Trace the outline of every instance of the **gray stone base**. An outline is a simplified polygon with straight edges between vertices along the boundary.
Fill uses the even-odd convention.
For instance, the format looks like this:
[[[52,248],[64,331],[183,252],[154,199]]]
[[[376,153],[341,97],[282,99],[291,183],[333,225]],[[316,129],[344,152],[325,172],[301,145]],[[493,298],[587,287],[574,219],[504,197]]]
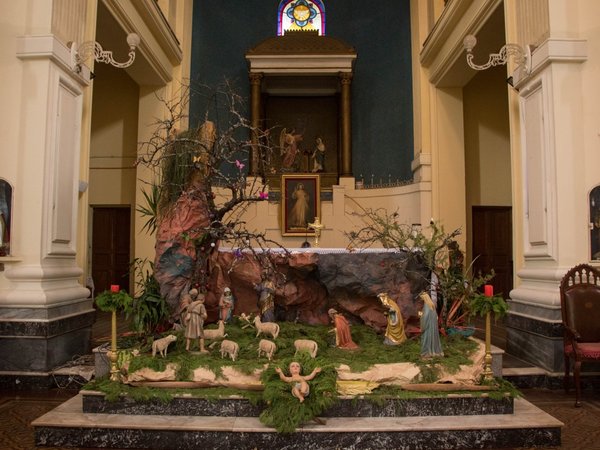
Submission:
[[[124,430],[94,427],[90,429],[59,428],[61,429],[35,428],[35,441],[37,446],[72,446],[83,447],[165,449],[175,450],[184,449],[210,449],[214,450],[249,449],[284,449],[288,450],[325,449],[349,449],[358,450],[383,449],[410,450],[433,449],[477,449],[507,447],[519,447],[560,446],[560,428],[546,429],[477,430],[399,431],[348,430],[341,432],[308,432],[304,430],[290,434],[281,434],[270,432],[192,431],[154,430]]]
[[[282,434],[265,426],[255,417],[172,416],[162,415],[111,414],[83,413],[80,394],[33,422],[36,446],[168,449],[212,449],[216,450],[245,449],[335,449],[340,448],[355,449],[463,449],[561,446],[561,423],[524,399],[515,399],[513,414],[399,417],[322,417],[320,422],[308,423],[294,433]]]
[[[54,368],[72,359],[74,355],[84,355],[90,352],[91,331],[95,318],[95,311],[89,309],[66,315],[43,319],[15,318],[5,319],[6,316],[0,315],[0,372],[49,372]]]
[[[362,398],[343,398],[321,415],[324,417],[399,417],[509,414],[513,414],[513,398],[508,396],[500,399],[468,395],[453,395],[446,397],[427,397],[407,399],[388,398],[375,401]],[[174,397],[169,403],[158,400],[138,401],[126,397],[116,401],[107,401],[102,393],[94,391],[81,391],[84,413],[97,413],[137,415],[193,416],[258,417],[265,405],[253,405],[245,398],[224,398],[219,400],[196,397]]]
[[[561,323],[540,320],[516,314],[509,313],[505,320],[506,330],[506,353],[514,356],[533,365],[544,369],[550,372],[560,372],[564,371],[562,327]]]

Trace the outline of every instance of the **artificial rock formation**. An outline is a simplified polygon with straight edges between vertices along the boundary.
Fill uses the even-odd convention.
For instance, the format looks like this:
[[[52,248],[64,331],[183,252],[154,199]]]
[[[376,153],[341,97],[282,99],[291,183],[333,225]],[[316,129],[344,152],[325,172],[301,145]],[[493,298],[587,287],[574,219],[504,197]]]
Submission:
[[[334,307],[355,322],[364,323],[378,330],[385,329],[386,320],[380,303],[377,299],[377,294],[385,292],[398,303],[405,321],[417,315],[415,300],[422,288],[427,272],[403,252],[363,253],[359,252],[345,253],[317,253],[306,250],[291,253],[287,258],[282,256],[275,275],[276,293],[275,298],[277,319],[310,324],[329,324],[327,309]],[[216,321],[218,316],[218,297],[226,285],[230,287],[236,299],[234,314],[257,312],[257,293],[253,286],[260,282],[261,268],[249,254],[237,255],[233,252],[219,251],[216,268],[211,279],[211,287],[216,293],[207,297],[206,306],[209,315],[208,322]]]

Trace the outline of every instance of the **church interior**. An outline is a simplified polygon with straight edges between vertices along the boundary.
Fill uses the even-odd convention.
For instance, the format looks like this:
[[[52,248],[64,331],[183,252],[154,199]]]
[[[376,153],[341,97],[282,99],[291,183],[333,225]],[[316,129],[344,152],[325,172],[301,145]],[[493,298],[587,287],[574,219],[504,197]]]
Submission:
[[[91,432],[57,431],[36,416],[80,396],[48,393],[46,411],[27,406],[30,399],[72,382],[74,376],[56,372],[83,355],[94,356],[100,338],[128,332],[128,319],[99,310],[103,293],[139,299],[152,271],[166,316],[182,310],[184,293],[201,290],[206,324],[223,323],[221,294],[226,286],[237,300],[229,315],[258,314],[257,319],[313,326],[331,325],[332,307],[350,319],[353,330],[366,324],[387,340],[393,315],[398,313],[408,335],[420,326],[424,331],[421,276],[427,280],[444,343],[449,318],[442,278],[459,266],[461,285],[473,297],[497,298],[506,313],[496,321],[483,314],[473,322],[487,358],[483,368],[523,389],[527,414],[547,418],[545,423],[506,434],[440,436],[436,430],[405,422],[406,437],[367,422],[356,425],[372,432],[372,443],[362,442],[357,430],[326,439],[311,431],[291,441],[248,423],[249,446],[342,448],[593,448],[594,425],[587,432],[573,433],[573,423],[593,424],[600,414],[600,278],[600,156],[598,139],[600,55],[599,2],[592,0],[227,0],[27,0],[3,3],[0,49],[3,144],[0,167],[0,410],[7,415],[23,401],[23,416],[10,416],[14,423],[25,423],[28,445],[61,447],[190,448],[202,443],[218,449],[220,421],[197,433],[198,419],[179,431],[180,443],[169,447],[168,430],[134,434],[106,432],[113,424],[83,424]],[[588,322],[584,330],[570,331],[568,274],[573,285],[591,279],[583,306]],[[582,365],[576,358],[569,393],[561,392],[582,333],[590,337]],[[277,264],[285,279],[263,303],[262,296]],[[410,257],[435,247],[433,261]],[[380,292],[390,293],[395,309],[378,300]],[[27,448],[3,432],[9,448]],[[191,160],[185,152],[190,141],[196,145]],[[182,189],[167,175],[181,177]]]

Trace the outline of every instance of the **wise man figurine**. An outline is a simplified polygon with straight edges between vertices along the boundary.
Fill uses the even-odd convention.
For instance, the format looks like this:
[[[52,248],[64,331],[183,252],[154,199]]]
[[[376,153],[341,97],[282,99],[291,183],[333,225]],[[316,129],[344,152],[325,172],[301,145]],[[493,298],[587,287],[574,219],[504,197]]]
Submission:
[[[308,223],[308,228],[316,230],[315,231],[315,240],[314,247],[319,247],[319,239],[321,234],[321,230],[325,227],[324,226],[320,221],[319,217],[317,216],[312,223]]]

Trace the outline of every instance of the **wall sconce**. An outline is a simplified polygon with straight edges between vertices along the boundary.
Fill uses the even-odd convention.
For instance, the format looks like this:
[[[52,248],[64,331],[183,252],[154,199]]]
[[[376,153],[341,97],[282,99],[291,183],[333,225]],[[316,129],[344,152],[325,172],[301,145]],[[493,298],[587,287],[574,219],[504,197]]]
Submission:
[[[77,73],[81,73],[81,65],[93,54],[95,61],[110,64],[118,68],[127,68],[135,61],[135,52],[140,43],[140,37],[135,33],[128,34],[126,39],[129,46],[129,60],[122,62],[118,62],[113,59],[112,51],[105,51],[99,43],[94,41],[87,41],[78,46],[75,42],[70,42],[71,58],[71,66],[73,71]]]
[[[473,62],[473,56],[472,51],[477,43],[477,38],[473,35],[466,35],[463,41],[463,45],[467,53],[466,57],[468,65],[475,70],[485,70],[493,66],[502,65],[506,64],[510,55],[515,57],[514,61],[518,66],[522,66],[527,74],[530,74],[531,70],[531,46],[528,45],[524,50],[519,44],[507,44],[502,47],[498,53],[490,54],[487,62],[482,65],[478,65]]]

